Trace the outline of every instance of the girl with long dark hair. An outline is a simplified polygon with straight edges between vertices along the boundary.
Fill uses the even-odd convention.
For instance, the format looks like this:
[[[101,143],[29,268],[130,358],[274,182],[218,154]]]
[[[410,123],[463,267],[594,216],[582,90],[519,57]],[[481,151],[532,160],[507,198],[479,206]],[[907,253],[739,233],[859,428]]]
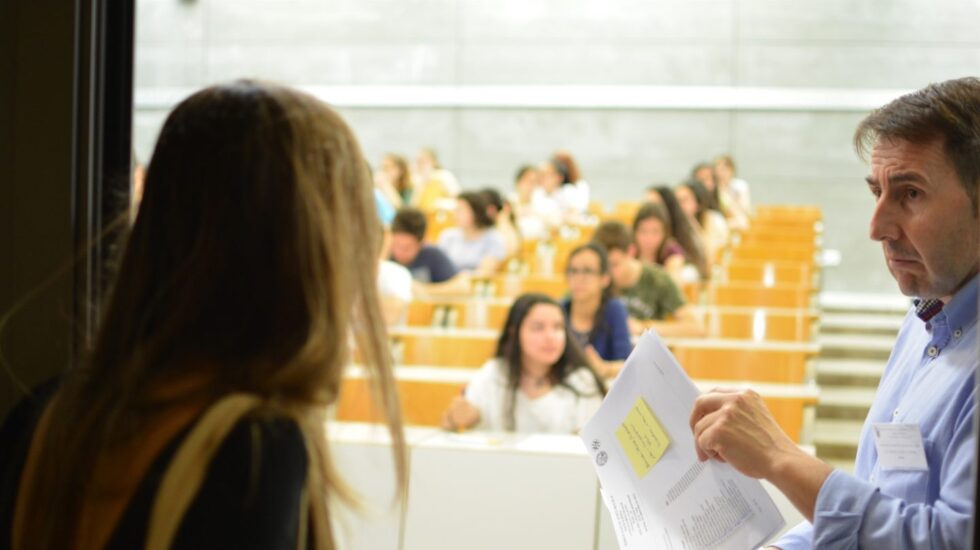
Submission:
[[[569,294],[561,303],[567,315],[571,332],[578,342],[583,347],[593,366],[605,379],[616,375],[632,349],[628,324],[628,311],[623,302],[612,296],[612,285],[606,248],[596,242],[590,242],[576,248],[570,253],[566,270]]]
[[[668,215],[669,223],[669,234],[677,243],[683,251],[685,263],[696,268],[699,280],[706,280],[710,273],[704,245],[688,217],[682,209],[672,189],[664,185],[658,185],[648,189],[652,202],[658,203],[663,206]]]
[[[486,363],[467,387],[463,396],[456,398],[444,415],[443,424],[450,429],[475,428],[500,431],[576,433],[598,408],[605,393],[605,388],[575,340],[570,336],[562,309],[556,301],[546,295],[533,293],[519,296],[512,305],[498,343],[495,357]]]

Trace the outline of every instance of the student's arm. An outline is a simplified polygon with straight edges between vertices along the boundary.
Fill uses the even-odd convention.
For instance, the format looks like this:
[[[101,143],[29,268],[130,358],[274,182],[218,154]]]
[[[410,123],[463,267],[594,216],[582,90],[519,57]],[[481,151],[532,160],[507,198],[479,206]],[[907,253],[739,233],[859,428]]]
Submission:
[[[619,299],[613,298],[607,304],[606,321],[610,326],[611,348],[606,359],[608,361],[621,361],[626,359],[632,350],[632,345],[630,333],[627,322],[628,312],[624,304]]]
[[[442,425],[444,429],[455,431],[471,428],[480,421],[481,415],[479,410],[463,396],[458,396],[454,398],[449,407],[444,413],[442,419]]]
[[[606,303],[605,321],[609,328],[609,344],[606,348],[602,363],[596,371],[605,378],[611,378],[616,376],[622,368],[625,360],[632,350],[631,334],[628,324],[628,313],[624,304],[618,299],[613,298]]]
[[[678,253],[670,256],[666,259],[663,265],[663,269],[668,273],[677,285],[681,285],[683,281],[683,271],[686,261],[683,255]]]
[[[465,272],[460,272],[450,279],[439,283],[423,283],[416,281],[413,284],[413,291],[419,297],[469,296],[473,294],[472,276]]]
[[[608,361],[603,359],[598,353],[593,346],[589,345],[584,349],[585,357],[590,361],[590,365],[601,378],[606,379],[615,378],[622,369],[624,365],[624,361],[620,360],[612,360]]]
[[[495,229],[489,229],[486,234],[486,250],[476,272],[480,274],[495,274],[507,255],[506,245],[501,234]]]
[[[659,321],[655,320],[645,321],[646,328],[650,328],[656,330],[661,336],[668,337],[702,337],[706,335],[705,327],[692,306],[688,305],[683,305],[674,312],[672,319]]]
[[[485,416],[492,406],[491,401],[497,397],[494,389],[497,373],[497,364],[495,360],[490,360],[482,366],[459,396],[455,397],[443,414],[442,425],[445,429],[454,430],[459,430],[486,426]]]

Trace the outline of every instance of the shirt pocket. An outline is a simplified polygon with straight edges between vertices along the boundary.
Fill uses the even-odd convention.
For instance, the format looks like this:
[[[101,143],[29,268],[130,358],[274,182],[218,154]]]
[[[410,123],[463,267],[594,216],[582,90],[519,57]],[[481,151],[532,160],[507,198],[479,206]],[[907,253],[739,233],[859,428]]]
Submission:
[[[883,494],[900,499],[909,504],[922,503],[930,503],[939,497],[937,488],[930,486],[932,475],[932,470],[940,467],[939,458],[933,452],[934,446],[930,440],[922,439],[929,470],[889,470],[879,469],[879,488]]]

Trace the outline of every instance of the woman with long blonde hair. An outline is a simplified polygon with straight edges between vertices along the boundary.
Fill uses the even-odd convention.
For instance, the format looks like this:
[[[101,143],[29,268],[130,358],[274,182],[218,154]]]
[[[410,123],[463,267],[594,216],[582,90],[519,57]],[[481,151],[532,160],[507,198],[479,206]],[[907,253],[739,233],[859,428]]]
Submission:
[[[0,518],[0,525],[11,525],[13,549],[223,547],[246,548],[334,548],[329,506],[347,493],[330,460],[325,433],[325,409],[337,399],[343,368],[349,361],[351,336],[374,375],[377,401],[391,433],[400,488],[404,486],[405,466],[400,416],[374,278],[380,234],[368,166],[350,129],[336,113],[314,97],[274,84],[240,81],[199,91],[178,105],[165,122],[148,168],[143,199],[121,258],[115,282],[94,346],[81,368],[67,375],[28,434],[11,517]]]

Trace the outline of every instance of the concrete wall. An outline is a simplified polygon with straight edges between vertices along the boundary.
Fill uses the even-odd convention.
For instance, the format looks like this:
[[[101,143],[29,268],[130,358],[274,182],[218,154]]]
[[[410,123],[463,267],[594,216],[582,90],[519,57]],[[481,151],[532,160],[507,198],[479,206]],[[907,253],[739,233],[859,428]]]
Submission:
[[[629,86],[768,87],[789,92],[803,88],[827,91],[885,89],[896,94],[935,81],[980,72],[980,37],[974,29],[980,18],[980,0],[670,0],[195,0],[138,0],[137,93],[170,88],[186,89],[242,76],[257,76],[297,85],[370,86],[582,85]],[[505,188],[518,165],[541,160],[558,147],[575,153],[599,201],[636,198],[652,182],[677,182],[694,162],[726,151],[733,154],[758,203],[792,202],[821,204],[826,214],[826,246],[843,252],[843,264],[827,273],[825,289],[895,293],[895,287],[866,231],[872,203],[863,183],[865,169],[850,149],[851,131],[867,109],[859,104],[822,105],[819,99],[811,105],[788,109],[764,105],[748,108],[650,106],[628,109],[591,108],[418,106],[372,107],[339,105],[372,161],[388,150],[411,155],[421,146],[434,146],[466,187],[493,183]],[[139,154],[147,157],[168,105],[141,103],[137,100],[135,138]]]

